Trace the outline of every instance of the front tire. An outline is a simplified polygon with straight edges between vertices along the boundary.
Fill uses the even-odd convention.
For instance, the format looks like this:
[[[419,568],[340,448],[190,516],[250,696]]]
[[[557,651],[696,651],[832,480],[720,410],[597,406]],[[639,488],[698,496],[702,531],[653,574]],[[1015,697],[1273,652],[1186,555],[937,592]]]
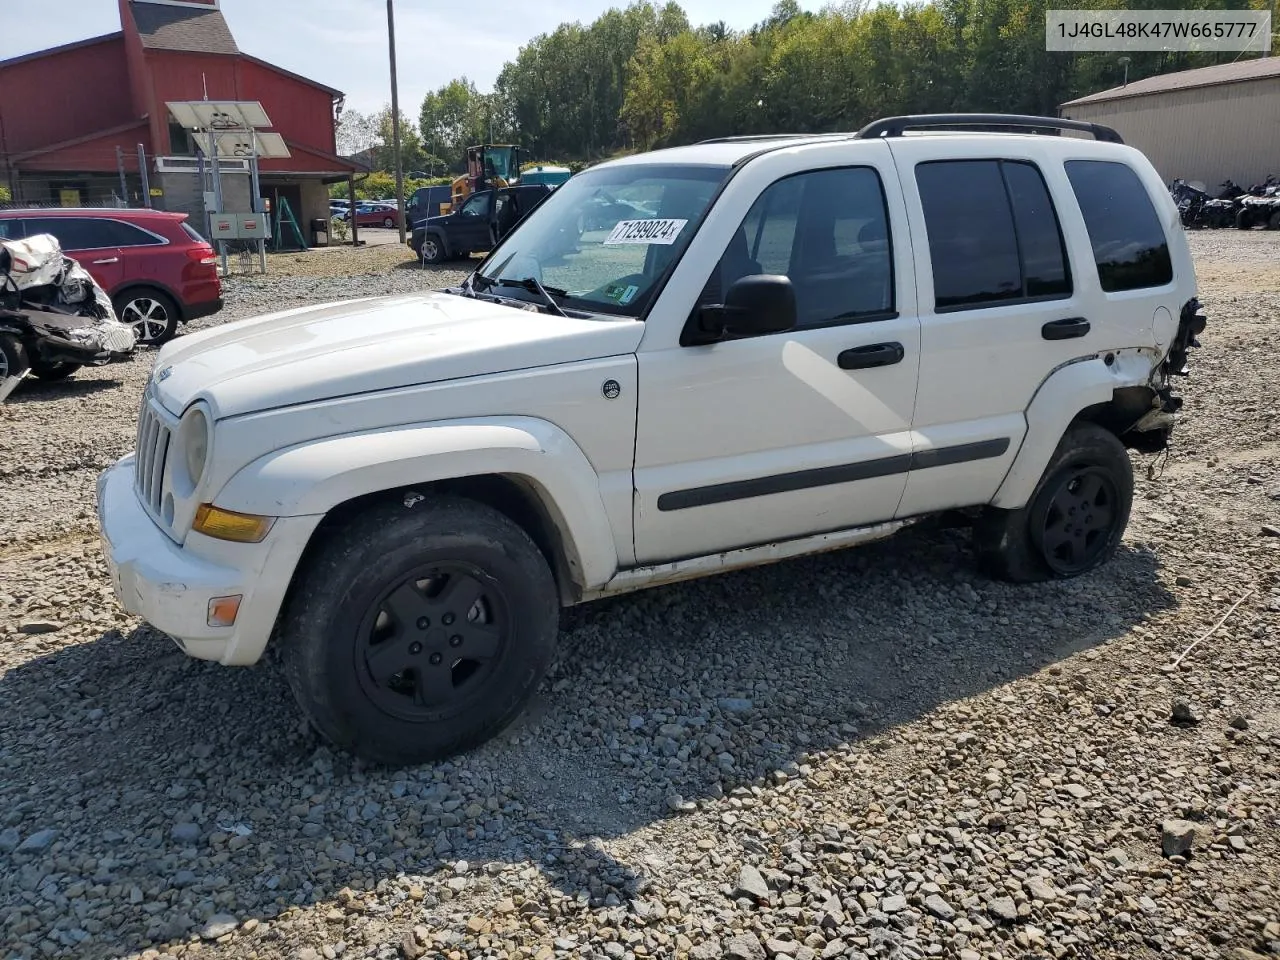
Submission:
[[[1131,513],[1134,481],[1131,461],[1123,445],[1112,433],[1092,423],[1079,423],[1070,427],[1060,442],[1027,506],[1016,510],[988,509],[975,529],[977,551],[983,567],[994,577],[1014,582],[1030,582],[1078,577],[1106,563],[1117,552]]]
[[[16,338],[8,334],[0,334],[0,382],[12,376],[22,377],[29,369],[30,365],[27,351],[24,345]]]
[[[1251,211],[1246,208],[1238,211],[1236,217],[1236,228],[1242,230],[1250,230],[1254,225],[1254,219]]]
[[[113,302],[118,319],[133,328],[139,346],[160,346],[169,341],[176,334],[179,322],[179,310],[173,299],[160,291],[147,289],[133,289],[117,295]]]
[[[331,531],[301,573],[284,618],[281,639],[285,672],[297,701],[319,732],[330,742],[370,762],[400,766],[443,759],[489,740],[514,720],[529,701],[553,656],[558,629],[558,595],[547,561],[527,533],[503,514],[482,504],[457,498],[410,495],[403,501],[369,509]]]
[[[424,237],[420,248],[422,261],[433,265],[443,263],[447,257],[443,243],[438,237],[429,234]]]

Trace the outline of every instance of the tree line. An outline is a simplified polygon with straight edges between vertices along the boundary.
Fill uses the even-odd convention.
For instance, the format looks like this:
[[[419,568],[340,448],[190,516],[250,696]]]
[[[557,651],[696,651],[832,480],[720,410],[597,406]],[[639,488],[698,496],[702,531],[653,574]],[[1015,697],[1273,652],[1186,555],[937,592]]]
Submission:
[[[406,169],[423,170],[432,162],[460,170],[467,145],[489,142],[517,142],[541,158],[588,162],[623,151],[655,148],[733,134],[854,130],[876,117],[923,112],[1010,112],[1056,116],[1061,102],[1122,83],[1126,70],[1119,53],[1052,53],[1045,50],[1045,0],[939,0],[875,5],[859,0],[813,12],[803,12],[794,0],[779,0],[766,20],[744,31],[730,30],[723,22],[693,26],[679,4],[641,1],[607,11],[590,24],[570,23],[533,38],[502,68],[492,91],[482,92],[464,76],[425,96],[417,118],[403,117]],[[1152,75],[1238,59],[1239,53],[1132,52],[1127,65],[1129,82]],[[379,161],[390,161],[390,109],[375,118],[356,117]],[[1167,0],[1098,0],[1087,4],[1054,2],[1051,7],[1168,9]],[[1260,0],[1207,0],[1198,9],[1268,9]],[[340,135],[356,127],[344,119]]]

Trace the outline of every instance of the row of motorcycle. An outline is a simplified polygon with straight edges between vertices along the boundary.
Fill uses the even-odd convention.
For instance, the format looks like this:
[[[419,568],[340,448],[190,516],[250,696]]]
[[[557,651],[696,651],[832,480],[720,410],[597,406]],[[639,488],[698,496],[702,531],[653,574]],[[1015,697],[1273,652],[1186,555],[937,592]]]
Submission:
[[[1188,229],[1237,227],[1245,230],[1260,226],[1270,229],[1280,229],[1280,178],[1270,174],[1262,183],[1255,184],[1246,189],[1229,180],[1224,181],[1215,194],[1210,194],[1201,183],[1176,179],[1169,184],[1169,190],[1178,208],[1183,226]]]

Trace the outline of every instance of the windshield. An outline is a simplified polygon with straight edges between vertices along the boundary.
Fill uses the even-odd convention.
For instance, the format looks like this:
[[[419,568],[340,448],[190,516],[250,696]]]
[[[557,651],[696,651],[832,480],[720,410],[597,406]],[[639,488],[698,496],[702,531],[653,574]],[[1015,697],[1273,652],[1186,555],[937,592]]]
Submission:
[[[482,289],[504,280],[519,281],[532,277],[568,305],[592,311],[637,316],[645,309],[665,269],[680,257],[728,171],[728,167],[629,164],[583,172],[556,189],[494,252],[477,276],[476,287]],[[535,291],[515,289],[502,293],[536,301],[540,295]]]

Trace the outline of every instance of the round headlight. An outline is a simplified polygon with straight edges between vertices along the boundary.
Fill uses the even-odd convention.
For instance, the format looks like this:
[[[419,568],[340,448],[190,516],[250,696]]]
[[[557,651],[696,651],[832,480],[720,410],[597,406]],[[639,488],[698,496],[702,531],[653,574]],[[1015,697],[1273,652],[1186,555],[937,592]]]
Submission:
[[[208,456],[209,424],[206,416],[201,410],[197,409],[190,412],[183,420],[181,432],[183,436],[183,449],[187,473],[193,488],[199,485],[205,469]]]

